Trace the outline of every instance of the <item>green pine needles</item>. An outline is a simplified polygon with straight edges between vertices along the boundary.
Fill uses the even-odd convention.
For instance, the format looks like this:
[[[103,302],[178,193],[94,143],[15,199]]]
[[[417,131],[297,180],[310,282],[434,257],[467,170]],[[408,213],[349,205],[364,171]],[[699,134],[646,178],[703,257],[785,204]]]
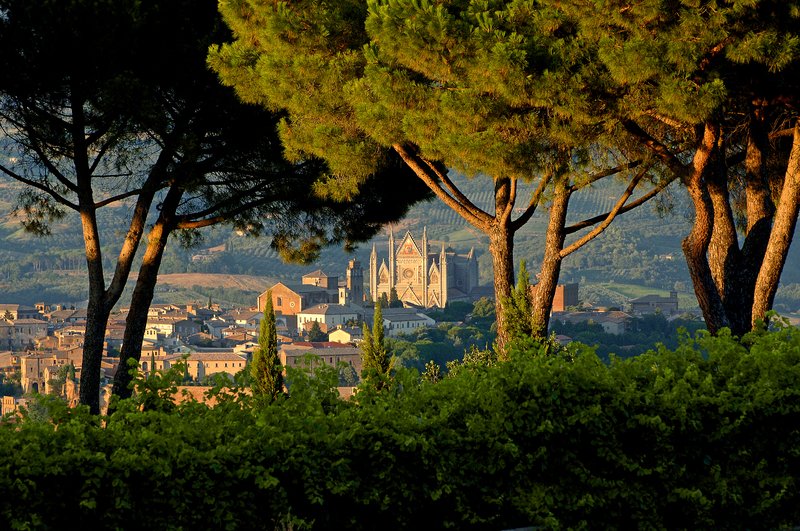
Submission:
[[[252,380],[251,386],[254,396],[263,398],[271,402],[276,400],[283,392],[283,371],[278,354],[276,325],[272,299],[271,289],[267,294],[263,317],[261,321],[258,342],[258,348],[254,351],[250,369]]]

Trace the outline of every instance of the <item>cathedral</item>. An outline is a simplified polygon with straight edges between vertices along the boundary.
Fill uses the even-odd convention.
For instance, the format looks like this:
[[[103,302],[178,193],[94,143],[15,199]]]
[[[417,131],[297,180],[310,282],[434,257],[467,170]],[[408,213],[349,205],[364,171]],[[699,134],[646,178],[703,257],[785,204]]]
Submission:
[[[426,227],[424,227],[421,242],[417,243],[409,230],[397,245],[390,228],[389,241],[388,265],[384,257],[380,261],[374,244],[370,258],[369,271],[369,285],[371,301],[377,301],[384,293],[388,299],[393,287],[396,291],[398,298],[407,305],[422,308],[444,308],[449,301],[462,300],[470,300],[472,291],[478,286],[478,265],[473,248],[465,255],[460,255],[442,245],[439,251],[429,249]]]

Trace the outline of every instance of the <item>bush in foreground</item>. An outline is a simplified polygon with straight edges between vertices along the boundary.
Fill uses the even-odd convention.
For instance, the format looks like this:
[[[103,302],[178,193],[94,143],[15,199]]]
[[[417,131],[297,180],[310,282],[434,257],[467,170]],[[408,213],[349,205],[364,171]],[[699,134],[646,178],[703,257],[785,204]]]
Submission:
[[[752,334],[739,341],[725,335],[687,339],[674,352],[665,349],[605,365],[587,348],[575,347],[569,356],[553,355],[535,346],[515,352],[512,361],[486,367],[472,366],[435,384],[421,382],[413,372],[398,372],[393,387],[382,392],[362,391],[352,403],[334,399],[335,370],[324,370],[313,378],[301,372],[289,373],[293,396],[270,405],[254,405],[247,396],[224,394],[214,409],[195,403],[155,408],[152,396],[143,412],[146,390],[105,420],[50,403],[48,420],[32,418],[0,427],[0,528],[59,528],[78,525],[112,528],[169,528],[292,529],[457,528],[503,529],[522,526],[612,528],[772,528],[798,525],[800,515],[800,332],[787,328],[773,332]]]

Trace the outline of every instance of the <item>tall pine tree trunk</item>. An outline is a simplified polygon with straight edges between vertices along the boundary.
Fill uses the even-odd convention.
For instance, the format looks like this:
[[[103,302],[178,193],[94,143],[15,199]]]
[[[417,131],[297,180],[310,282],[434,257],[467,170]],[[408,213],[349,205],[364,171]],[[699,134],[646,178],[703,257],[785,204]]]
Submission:
[[[505,311],[502,306],[502,301],[510,296],[514,283],[513,250],[513,234],[508,227],[499,226],[494,228],[489,235],[489,251],[492,258],[493,268],[498,350],[502,351],[508,339],[507,335]]]
[[[557,285],[559,280],[565,236],[565,228],[568,208],[571,192],[565,182],[561,181],[556,186],[555,192],[550,207],[549,221],[545,239],[545,250],[532,305],[533,337],[543,338],[547,336],[550,315]]]
[[[683,250],[696,296],[710,333],[716,333],[719,329],[729,325],[708,259],[708,251],[711,243],[714,225],[714,214],[713,205],[706,186],[705,179],[708,171],[714,171],[713,160],[720,132],[718,125],[709,123],[705,126],[702,139],[695,153],[690,172],[685,183],[694,207],[695,214],[692,229],[682,243]]]
[[[153,299],[158,275],[168,238],[174,228],[174,218],[182,192],[176,188],[171,188],[163,204],[159,217],[148,234],[148,243],[142,261],[126,319],[126,324],[118,369],[114,379],[112,393],[121,398],[127,398],[131,396],[129,385],[131,381],[128,364],[130,360],[140,361],[143,341],[147,323],[149,309]]]
[[[746,280],[741,271],[741,256],[729,189],[727,169],[724,164],[723,149],[719,140],[705,174],[705,183],[712,207],[714,217],[712,235],[708,251],[708,261],[717,291],[721,299],[728,325],[735,335],[740,336],[750,329],[750,314],[752,303],[752,290],[746,289]]]
[[[761,269],[769,241],[775,209],[772,200],[767,177],[767,160],[770,149],[767,125],[765,119],[765,103],[756,101],[752,110],[746,147],[745,170],[745,192],[747,224],[745,241],[742,246],[739,274],[743,287],[750,297],[741,303],[746,304],[749,312],[747,326],[751,327],[755,323],[754,314],[757,299],[756,282]]]
[[[87,316],[82,357],[79,398],[81,404],[88,405],[91,413],[100,414],[100,403],[99,399],[100,387],[101,365],[106,329],[110,314],[111,308],[107,301],[99,237],[95,213],[93,208],[83,208],[80,213],[83,231],[89,280],[89,297],[87,309]]]
[[[101,365],[104,348],[106,330],[111,311],[122,295],[144,228],[147,215],[155,193],[155,178],[151,175],[136,203],[127,234],[119,254],[113,278],[106,289],[99,234],[94,204],[90,185],[84,184],[79,195],[81,204],[80,215],[83,232],[89,282],[89,297],[81,369],[79,400],[81,404],[88,405],[93,414],[100,414],[100,387]]]
[[[507,331],[505,311],[502,302],[511,296],[514,283],[514,259],[513,255],[514,239],[514,232],[511,221],[511,210],[513,206],[512,183],[509,178],[497,178],[495,182],[495,219],[489,233],[489,250],[492,258],[493,268],[497,333],[497,350],[502,354],[509,339]]]
[[[753,305],[752,317],[754,326],[756,320],[765,319],[766,313],[772,306],[782,272],[793,237],[800,208],[800,119],[794,125],[792,148],[790,154],[780,198],[776,211],[773,225],[763,262],[758,275],[755,287],[755,299]]]

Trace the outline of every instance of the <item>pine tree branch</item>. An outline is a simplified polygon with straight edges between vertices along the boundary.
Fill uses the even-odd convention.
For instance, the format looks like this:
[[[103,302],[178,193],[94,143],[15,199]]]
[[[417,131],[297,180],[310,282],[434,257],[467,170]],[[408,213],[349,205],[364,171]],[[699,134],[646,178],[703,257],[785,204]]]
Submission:
[[[675,180],[675,176],[670,178],[662,180],[658,185],[634,201],[623,206],[617,214],[623,214],[640,206],[656,196]],[[565,234],[571,234],[600,222],[607,218],[611,213],[610,211],[575,223],[565,228]]]
[[[498,218],[504,222],[511,216],[516,199],[518,184],[518,180],[515,178],[511,178],[510,181],[511,181],[509,195],[505,205],[503,211]]]
[[[421,157],[420,157],[431,169],[438,178],[443,182],[454,198],[462,204],[468,209],[473,210],[479,213],[483,213],[487,216],[486,220],[487,222],[491,220],[491,216],[487,213],[472,203],[449,178],[448,173],[441,163],[434,161],[430,161]]]
[[[439,178],[435,172],[433,176],[430,173],[430,168],[424,168],[420,162],[421,158],[415,153],[413,148],[409,148],[400,144],[394,144],[392,147],[400,156],[409,167],[434,193],[440,199],[448,206],[468,222],[483,232],[487,232],[490,228],[493,218],[482,210],[476,207],[471,208],[449,194],[437,181],[434,177]]]
[[[640,165],[642,161],[640,160],[636,160],[625,164],[610,168],[592,175],[586,180],[582,180],[580,184],[571,185],[570,192],[575,192],[580,189],[590,185],[602,179],[634,168]]]
[[[37,189],[49,195],[58,203],[66,207],[76,211],[80,208],[78,205],[69,201],[50,187],[37,181],[26,178],[12,171],[4,166],[0,165],[0,171],[13,179]]]
[[[518,230],[529,221],[538,206],[545,189],[552,176],[551,173],[541,177],[538,187],[531,193],[530,200],[525,210],[516,220],[512,220],[511,227],[514,232]]]
[[[108,205],[125,199],[139,194],[142,192],[142,188],[138,188],[123,193],[112,196],[100,201],[95,203],[94,207],[98,209]]]
[[[559,255],[562,259],[581,247],[599,235],[607,228],[620,212],[627,201],[646,174],[649,168],[643,168],[631,181],[625,191],[620,197],[615,205],[602,222],[590,232],[574,242],[560,251]]]
[[[674,174],[682,179],[686,176],[688,169],[684,163],[666,146],[653,137],[641,128],[637,123],[632,120],[624,120],[622,124],[626,131],[635,137],[662,161]]]

